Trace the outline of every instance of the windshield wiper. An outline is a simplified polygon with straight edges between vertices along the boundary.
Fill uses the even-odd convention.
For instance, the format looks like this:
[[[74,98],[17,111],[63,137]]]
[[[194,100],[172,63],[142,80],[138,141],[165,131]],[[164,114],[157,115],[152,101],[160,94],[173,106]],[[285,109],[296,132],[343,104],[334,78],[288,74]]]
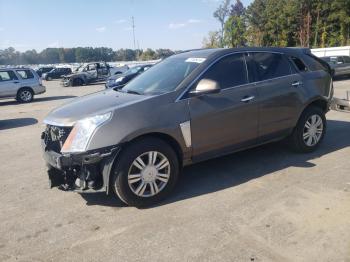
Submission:
[[[125,92],[129,94],[131,94],[142,95],[142,94],[136,91],[130,90],[126,90]]]

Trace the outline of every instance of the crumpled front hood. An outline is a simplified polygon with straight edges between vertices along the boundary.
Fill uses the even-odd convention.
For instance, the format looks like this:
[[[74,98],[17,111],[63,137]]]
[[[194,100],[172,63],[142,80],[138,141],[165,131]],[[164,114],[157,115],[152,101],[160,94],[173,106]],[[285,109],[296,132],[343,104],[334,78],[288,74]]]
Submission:
[[[113,111],[117,109],[149,98],[148,96],[137,95],[118,92],[112,89],[99,92],[78,98],[77,98],[66,104],[50,112],[44,120],[44,123],[59,126],[73,126],[76,121],[83,119],[87,117],[102,114]]]

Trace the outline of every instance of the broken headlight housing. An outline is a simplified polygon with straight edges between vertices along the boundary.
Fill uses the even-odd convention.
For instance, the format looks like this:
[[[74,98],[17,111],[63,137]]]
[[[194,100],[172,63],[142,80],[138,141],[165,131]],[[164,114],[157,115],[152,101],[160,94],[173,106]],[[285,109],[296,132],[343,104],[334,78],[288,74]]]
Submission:
[[[104,124],[111,119],[112,113],[110,112],[102,115],[98,115],[90,117],[77,121],[69,135],[66,140],[61,150],[61,153],[74,153],[85,152],[87,148],[89,142],[92,136],[96,129]]]

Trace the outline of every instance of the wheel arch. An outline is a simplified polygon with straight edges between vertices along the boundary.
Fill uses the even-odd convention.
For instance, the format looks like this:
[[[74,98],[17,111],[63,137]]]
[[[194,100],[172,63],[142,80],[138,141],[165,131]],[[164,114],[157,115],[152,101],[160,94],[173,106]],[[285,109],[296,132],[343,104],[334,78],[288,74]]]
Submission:
[[[174,150],[178,158],[180,165],[181,166],[182,166],[183,158],[183,152],[181,148],[180,144],[175,138],[168,134],[159,132],[152,132],[144,134],[143,134],[133,138],[134,139],[129,140],[126,144],[138,142],[136,141],[150,137],[151,138],[157,138],[162,140],[171,146]]]
[[[34,96],[35,93],[33,89],[34,88],[32,88],[29,86],[22,86],[24,87],[20,87],[17,91],[16,97],[18,95],[21,90],[26,89],[30,90]]]

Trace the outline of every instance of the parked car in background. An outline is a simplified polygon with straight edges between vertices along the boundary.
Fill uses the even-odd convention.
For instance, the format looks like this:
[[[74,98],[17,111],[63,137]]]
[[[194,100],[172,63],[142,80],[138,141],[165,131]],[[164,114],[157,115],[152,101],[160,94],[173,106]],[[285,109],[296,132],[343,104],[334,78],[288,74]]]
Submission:
[[[47,73],[54,69],[54,67],[40,67],[40,68],[36,70],[36,73],[40,76],[38,77],[42,77],[42,74]]]
[[[334,71],[334,76],[350,76],[350,57],[348,56],[328,56],[326,57],[322,57],[321,59],[329,64]]]
[[[116,75],[122,74],[126,72],[128,69],[129,71],[129,66],[127,65],[121,65],[117,66],[110,66],[109,68],[110,74],[111,76]]]
[[[125,86],[126,84],[137,76],[146,71],[153,66],[151,65],[142,65],[140,66],[136,66],[130,69],[123,74],[114,75],[108,78],[106,83],[105,86],[107,88],[121,88]]]
[[[41,137],[45,159],[49,167],[48,174],[52,186],[60,186],[64,189],[84,189],[104,190],[108,193],[112,192],[127,204],[139,207],[153,205],[168,195],[177,182],[182,167],[190,164],[286,138],[293,149],[298,152],[307,153],[316,150],[324,138],[327,123],[324,115],[328,112],[333,93],[333,84],[329,66],[311,54],[310,49],[266,48],[241,48],[237,49],[208,49],[185,52],[169,57],[151,68],[121,89],[110,89],[79,98],[52,111],[44,120],[47,126]]]
[[[43,94],[46,90],[42,83],[41,79],[35,71],[31,69],[27,68],[14,68],[12,69],[8,68],[6,69],[0,69],[0,98],[16,98],[19,102],[23,103],[27,103],[33,101],[34,95]]]
[[[57,68],[55,68],[49,72],[42,75],[42,79],[49,81],[55,79],[59,79],[66,75],[68,75],[72,73],[72,69],[71,68],[59,67]]]
[[[79,86],[91,83],[93,82],[104,81],[110,76],[110,68],[108,64],[104,62],[99,62],[101,63],[91,63],[80,67],[72,74],[64,76],[62,82],[63,86]]]

